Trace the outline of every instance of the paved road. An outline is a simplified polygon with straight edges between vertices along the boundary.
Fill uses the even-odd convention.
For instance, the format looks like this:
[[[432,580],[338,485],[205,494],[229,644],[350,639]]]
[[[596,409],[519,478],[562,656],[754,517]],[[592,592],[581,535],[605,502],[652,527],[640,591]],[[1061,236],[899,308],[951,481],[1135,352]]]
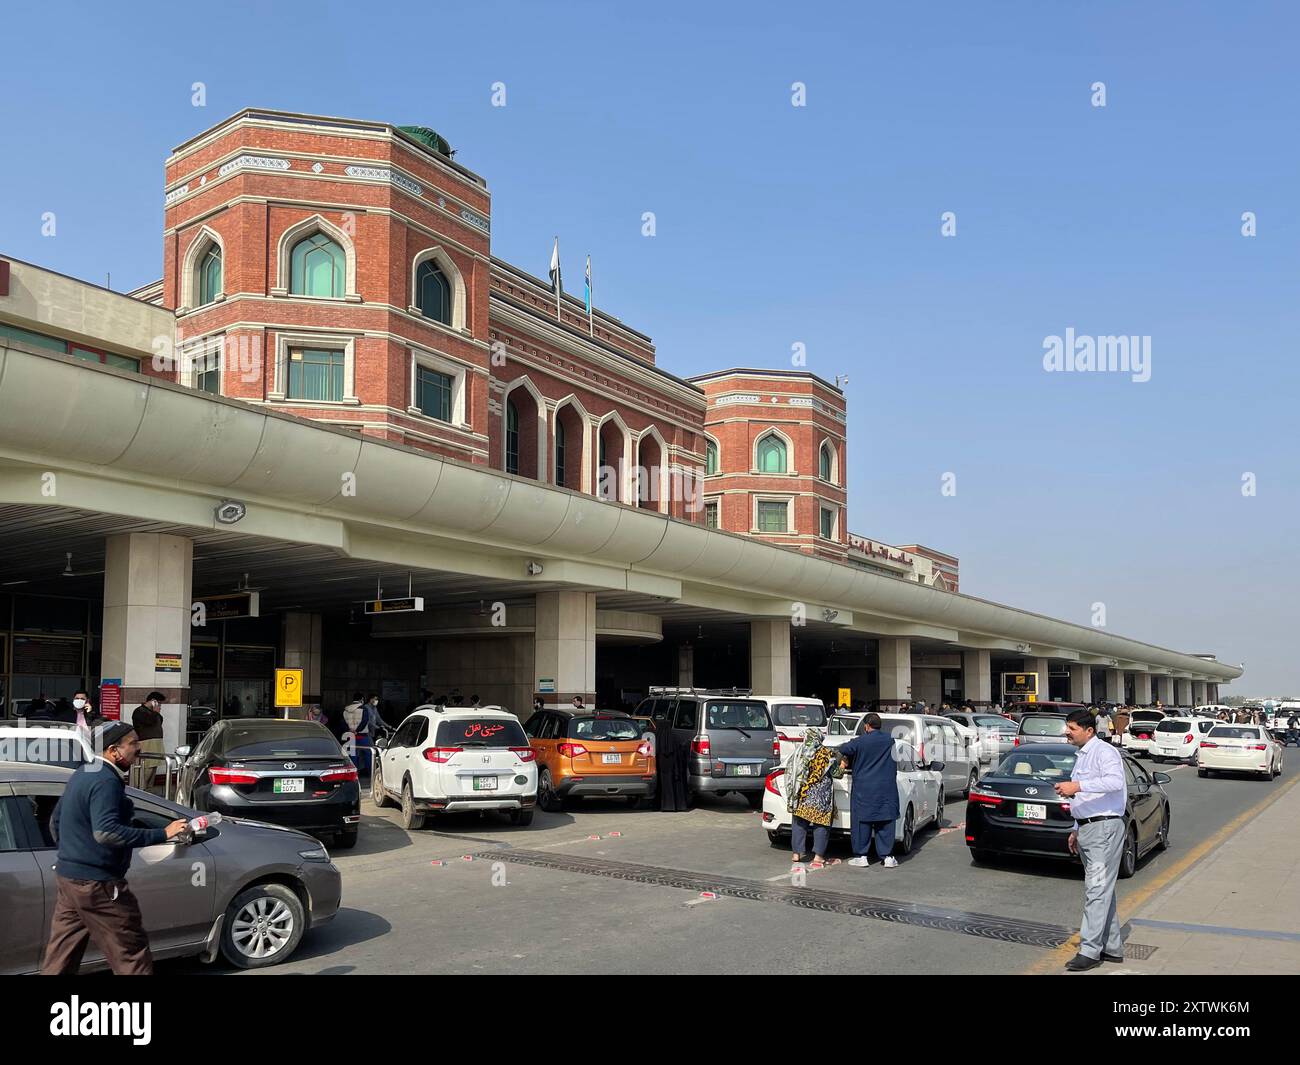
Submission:
[[[1081,874],[1069,865],[1024,861],[974,867],[960,831],[965,802],[949,806],[942,831],[920,833],[914,852],[893,871],[836,866],[809,875],[803,892],[790,886],[788,852],[771,847],[755,813],[734,796],[678,814],[628,810],[617,800],[593,800],[563,813],[538,813],[532,828],[513,828],[502,819],[469,815],[446,819],[415,834],[402,830],[392,809],[378,812],[367,801],[358,849],[334,857],[344,876],[344,907],[337,919],[308,938],[292,961],[270,972],[330,973],[479,972],[934,972],[938,974],[1056,971],[1070,952],[1059,932],[1076,930],[1081,901]],[[1120,909],[1134,909],[1186,867],[1194,849],[1289,786],[1290,773],[1273,782],[1199,777],[1188,767],[1154,767],[1171,771],[1172,848],[1143,862],[1136,877],[1120,884]],[[522,860],[464,860],[461,856],[512,851]],[[204,969],[191,961],[166,964],[165,968],[185,972]],[[701,898],[711,879],[722,885],[721,898]],[[848,857],[847,844],[832,845],[832,856]],[[1141,929],[1134,929],[1129,944],[1141,943]],[[976,916],[947,917],[938,908]]]

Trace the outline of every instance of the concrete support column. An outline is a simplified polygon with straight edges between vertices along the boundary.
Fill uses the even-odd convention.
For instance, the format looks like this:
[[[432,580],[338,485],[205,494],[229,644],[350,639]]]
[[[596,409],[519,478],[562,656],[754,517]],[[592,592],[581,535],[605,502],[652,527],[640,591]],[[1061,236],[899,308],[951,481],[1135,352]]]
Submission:
[[[911,650],[909,638],[879,638],[878,643],[878,681],[879,703],[882,710],[897,709],[903,701],[910,700],[912,691],[911,674]]]
[[[1154,701],[1152,690],[1152,674],[1140,671],[1135,674],[1135,703],[1140,706],[1150,706]]]
[[[1217,705],[1219,701],[1218,688],[1218,683],[1209,682],[1207,685],[1207,693],[1206,700],[1208,704]]]
[[[595,706],[596,593],[576,591],[557,591],[537,593],[535,611],[534,692],[548,707],[569,706],[575,695],[580,696],[588,707]]]
[[[678,646],[678,658],[677,685],[681,687],[694,687],[694,644],[683,644]]]
[[[1081,663],[1071,663],[1069,667],[1070,678],[1069,683],[1069,697],[1070,701],[1082,703],[1086,705],[1091,704],[1093,700],[1091,666]]]
[[[990,660],[990,652],[985,650],[964,651],[962,657],[963,687],[964,697],[981,709],[992,705],[992,684]]]
[[[1179,706],[1187,706],[1192,705],[1192,680],[1184,678],[1176,678],[1175,685],[1175,704]]]
[[[1050,699],[1050,661],[1045,658],[1024,658],[1025,672],[1037,673],[1038,692],[1036,698],[1039,702]]]
[[[1107,668],[1106,673],[1106,701],[1114,703],[1124,703],[1125,697],[1125,673],[1122,669]]]
[[[132,533],[109,536],[106,540],[101,677],[122,680],[122,711],[124,718],[154,689],[166,696],[163,708],[165,749],[170,752],[183,742],[189,688],[193,542],[185,537],[152,533]]]
[[[1192,683],[1192,705],[1196,706],[1205,705],[1207,701],[1206,692],[1206,682],[1194,680]]]
[[[1157,691],[1156,695],[1157,699],[1167,706],[1175,705],[1174,677],[1166,675],[1162,675],[1156,677],[1157,685]]]
[[[320,703],[322,699],[322,645],[323,619],[319,613],[290,612],[283,615],[282,629],[283,669],[303,669],[303,704]]]
[[[755,693],[769,695],[792,695],[790,621],[785,619],[769,619],[750,621],[750,687]]]

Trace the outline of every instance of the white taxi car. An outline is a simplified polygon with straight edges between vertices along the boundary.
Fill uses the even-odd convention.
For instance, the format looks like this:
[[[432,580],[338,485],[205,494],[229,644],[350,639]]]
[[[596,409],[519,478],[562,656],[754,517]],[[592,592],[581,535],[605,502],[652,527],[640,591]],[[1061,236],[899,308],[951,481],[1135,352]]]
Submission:
[[[1169,759],[1186,762],[1192,765],[1197,764],[1200,742],[1217,723],[1213,718],[1167,717],[1157,723],[1149,751],[1153,761],[1159,762]]]
[[[372,777],[372,798],[378,807],[400,802],[404,827],[413,830],[422,828],[427,817],[452,812],[496,810],[507,812],[513,824],[524,826],[532,823],[538,790],[537,758],[517,717],[505,709],[491,706],[476,708],[424,705],[413,710],[389,740],[376,743],[380,750]]]
[[[928,827],[939,828],[943,813],[942,761],[919,765],[915,749],[909,744],[895,739],[895,752],[898,762],[897,783],[900,813],[895,826],[895,854],[906,855],[911,851],[916,831]],[[773,846],[789,847],[792,816],[787,807],[784,786],[786,769],[778,768],[767,776],[764,790],[761,821]],[[847,772],[834,782],[834,819],[830,829],[833,836],[851,835],[850,792],[852,775]],[[826,746],[837,746],[848,741],[852,735],[827,736]]]
[[[1218,771],[1250,773],[1269,780],[1281,774],[1283,765],[1282,747],[1274,741],[1265,727],[1253,725],[1233,725],[1217,722],[1200,743],[1198,754],[1198,775],[1204,777]]]

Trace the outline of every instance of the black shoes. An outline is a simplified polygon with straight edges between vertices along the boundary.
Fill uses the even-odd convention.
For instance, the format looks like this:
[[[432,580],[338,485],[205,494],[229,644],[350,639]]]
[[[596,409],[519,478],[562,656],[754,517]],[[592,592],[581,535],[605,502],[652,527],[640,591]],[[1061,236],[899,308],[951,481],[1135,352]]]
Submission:
[[[1090,958],[1081,954],[1076,954],[1065,966],[1066,970],[1072,972],[1080,972],[1089,970],[1100,966],[1102,962],[1101,958]]]
[[[1123,963],[1125,959],[1123,955],[1115,955],[1102,952],[1101,961],[1120,964]]]

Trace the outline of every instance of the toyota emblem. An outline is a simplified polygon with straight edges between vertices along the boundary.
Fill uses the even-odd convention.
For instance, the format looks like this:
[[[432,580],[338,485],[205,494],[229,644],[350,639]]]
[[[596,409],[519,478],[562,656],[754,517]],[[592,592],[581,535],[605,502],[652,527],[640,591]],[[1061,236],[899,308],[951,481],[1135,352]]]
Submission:
[[[1025,787],[1025,795],[1037,795],[1039,790],[1035,787]]]
[[[287,770],[295,770],[297,767],[296,763],[291,762],[287,762],[283,764],[283,768]]]

